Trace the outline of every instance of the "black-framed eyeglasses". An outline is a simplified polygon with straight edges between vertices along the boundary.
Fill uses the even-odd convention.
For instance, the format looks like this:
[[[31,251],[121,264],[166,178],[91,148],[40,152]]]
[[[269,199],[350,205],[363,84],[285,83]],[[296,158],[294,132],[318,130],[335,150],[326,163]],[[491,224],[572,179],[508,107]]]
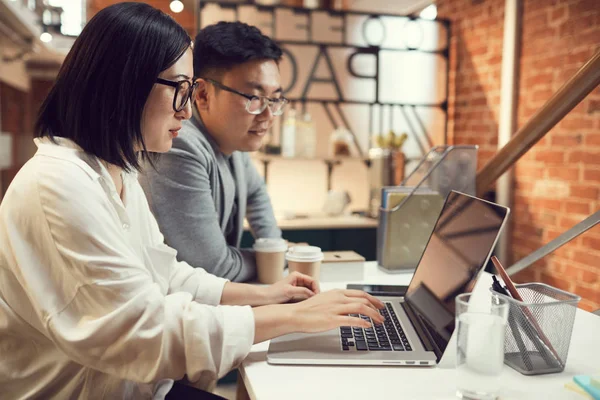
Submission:
[[[187,80],[175,81],[166,80],[161,78],[157,78],[156,82],[160,84],[167,85],[175,88],[175,92],[173,102],[173,108],[175,112],[179,112],[184,109],[188,101],[193,100],[195,96],[195,92],[198,86],[198,82],[193,83]]]
[[[252,95],[241,92],[208,78],[201,78],[221,89],[241,96],[247,99],[246,108],[247,112],[253,115],[260,115],[268,106],[275,117],[283,114],[284,108],[289,101],[289,100],[283,97],[279,98],[270,98],[266,96]]]

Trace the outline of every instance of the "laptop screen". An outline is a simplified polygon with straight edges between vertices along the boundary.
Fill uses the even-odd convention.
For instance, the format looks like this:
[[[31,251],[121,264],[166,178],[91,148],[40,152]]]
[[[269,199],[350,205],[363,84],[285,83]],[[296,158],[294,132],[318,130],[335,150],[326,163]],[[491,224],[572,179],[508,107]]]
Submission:
[[[416,316],[420,325],[427,333],[439,353],[443,353],[454,330],[455,306],[455,298],[458,294],[471,291],[478,275],[487,261],[496,242],[508,212],[505,207],[453,191],[449,194],[408,288],[405,299]]]

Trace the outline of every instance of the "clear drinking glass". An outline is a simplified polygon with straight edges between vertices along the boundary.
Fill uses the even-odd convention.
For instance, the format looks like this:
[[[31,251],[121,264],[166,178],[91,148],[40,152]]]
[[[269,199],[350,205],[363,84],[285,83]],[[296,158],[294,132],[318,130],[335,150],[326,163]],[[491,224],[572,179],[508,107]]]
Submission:
[[[465,293],[456,297],[457,364],[457,396],[463,399],[491,400],[496,399],[500,390],[500,377],[504,360],[504,338],[509,308],[508,301],[490,293],[478,294]]]

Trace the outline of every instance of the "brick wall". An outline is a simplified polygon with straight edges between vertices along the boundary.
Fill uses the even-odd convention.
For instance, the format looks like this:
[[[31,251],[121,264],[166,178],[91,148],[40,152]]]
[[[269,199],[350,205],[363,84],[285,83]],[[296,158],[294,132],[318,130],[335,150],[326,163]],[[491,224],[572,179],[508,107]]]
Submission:
[[[512,207],[512,259],[518,260],[551,240],[600,208],[600,88],[596,89],[540,141],[516,164],[514,201]],[[438,0],[438,16],[452,20],[452,38],[450,116],[450,139],[457,144],[475,143],[480,145],[481,166],[495,151],[498,120],[504,0]],[[518,104],[518,127],[522,126],[600,47],[600,8],[596,0],[524,0]],[[597,226],[517,276],[518,281],[541,281],[579,294],[583,297],[580,307],[589,310],[600,308],[600,226]]]
[[[196,19],[193,10],[189,7],[185,7],[183,11],[179,13],[175,13],[171,12],[169,6],[171,0],[148,0],[144,1],[138,1],[141,2],[146,3],[154,7],[159,9],[173,17],[179,24],[183,26],[191,37],[195,37],[196,31]],[[87,17],[89,21],[98,11],[106,7],[114,4],[123,2],[123,0],[88,0]],[[185,4],[189,4],[191,2],[185,2]]]
[[[448,137],[451,144],[479,144],[478,163],[480,167],[497,152],[498,113],[499,111],[502,40],[504,8],[497,5],[504,2],[500,0],[477,1],[467,0],[443,0],[437,2],[439,17],[451,19],[450,63],[449,82],[449,126]]]

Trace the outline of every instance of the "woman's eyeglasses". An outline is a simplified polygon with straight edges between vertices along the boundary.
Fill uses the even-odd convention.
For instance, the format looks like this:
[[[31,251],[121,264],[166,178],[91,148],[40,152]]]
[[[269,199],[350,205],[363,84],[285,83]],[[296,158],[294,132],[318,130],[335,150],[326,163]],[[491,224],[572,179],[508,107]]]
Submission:
[[[283,114],[285,105],[289,102],[285,97],[277,98],[271,98],[264,96],[246,94],[224,85],[218,82],[208,78],[202,78],[206,81],[221,89],[241,96],[247,99],[246,108],[247,112],[253,115],[260,115],[268,106],[275,117]]]
[[[195,92],[198,86],[198,82],[194,82],[193,85],[189,80],[174,81],[166,80],[161,78],[157,78],[156,82],[165,85],[170,86],[175,88],[175,92],[173,102],[173,108],[175,112],[179,112],[183,110],[187,104],[187,102],[195,98]]]

